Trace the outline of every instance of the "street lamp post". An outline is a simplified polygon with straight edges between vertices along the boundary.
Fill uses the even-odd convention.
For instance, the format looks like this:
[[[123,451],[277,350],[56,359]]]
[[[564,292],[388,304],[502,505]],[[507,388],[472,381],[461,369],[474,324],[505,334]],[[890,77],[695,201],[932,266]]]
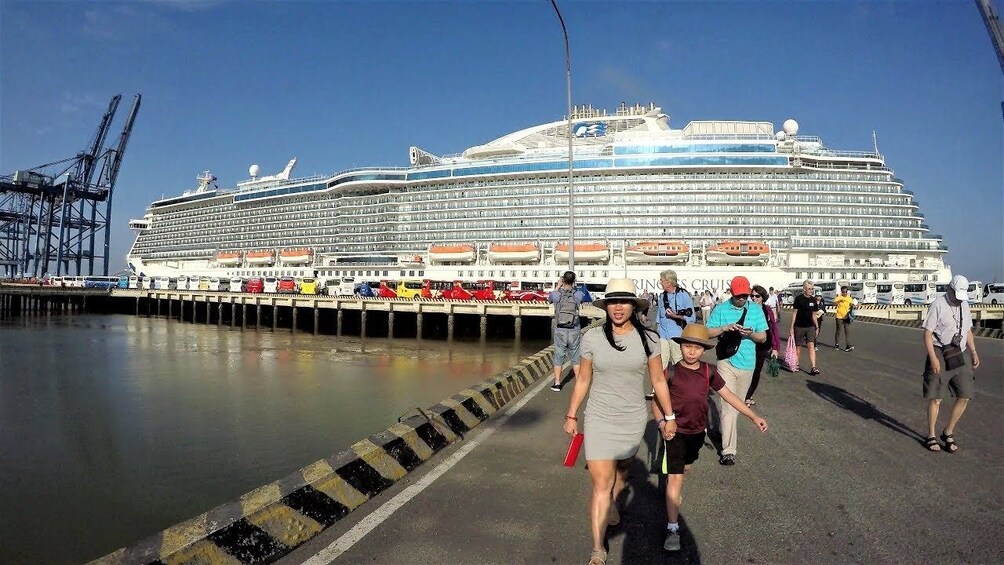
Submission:
[[[567,30],[564,22],[555,0],[549,0],[558,18],[563,32],[566,64],[567,117],[568,167],[568,270],[574,272],[574,211],[573,188],[573,174],[572,109],[570,53]]]

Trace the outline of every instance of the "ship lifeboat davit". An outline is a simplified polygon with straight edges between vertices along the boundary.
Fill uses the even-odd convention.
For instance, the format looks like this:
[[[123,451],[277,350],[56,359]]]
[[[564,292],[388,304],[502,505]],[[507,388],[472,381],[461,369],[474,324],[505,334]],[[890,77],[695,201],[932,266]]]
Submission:
[[[308,248],[292,248],[290,249],[283,249],[280,253],[280,259],[284,264],[291,265],[300,265],[309,264],[312,260],[312,250]]]
[[[724,241],[708,247],[705,254],[706,260],[709,264],[719,263],[738,264],[761,264],[766,262],[769,256],[770,248],[766,242]]]
[[[425,268],[425,262],[423,257],[419,255],[415,255],[413,256],[405,256],[399,258],[399,265],[403,267],[410,268]]]
[[[216,253],[216,261],[218,265],[225,266],[230,266],[239,265],[241,262],[241,253],[238,251],[221,251]]]
[[[610,252],[608,244],[601,242],[593,242],[591,243],[576,243],[574,246],[574,258],[575,262],[598,263],[605,263],[609,261]],[[558,243],[554,249],[554,258],[556,263],[561,263],[567,261],[568,257],[568,243]]]
[[[428,254],[430,263],[472,263],[476,258],[476,247],[472,244],[445,244],[443,245],[433,245],[429,247]]]
[[[246,255],[246,262],[250,265],[272,265],[275,261],[275,255],[274,251],[268,250],[249,251]]]
[[[628,263],[679,263],[686,262],[690,256],[690,245],[680,241],[642,241],[626,248],[625,257]]]
[[[540,257],[540,248],[537,244],[531,243],[514,244],[510,243],[493,243],[489,245],[488,254],[488,259],[493,263],[535,263],[539,261]]]

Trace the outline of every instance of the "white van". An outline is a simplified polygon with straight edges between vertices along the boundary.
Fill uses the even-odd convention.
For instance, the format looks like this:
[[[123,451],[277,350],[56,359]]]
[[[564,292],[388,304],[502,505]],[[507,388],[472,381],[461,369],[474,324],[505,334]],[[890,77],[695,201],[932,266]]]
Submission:
[[[969,302],[971,304],[983,303],[984,293],[984,284],[980,281],[971,281],[968,288]]]
[[[277,277],[273,276],[267,276],[264,278],[263,289],[263,293],[273,293],[273,294],[278,292],[278,281]]]
[[[984,286],[982,303],[985,304],[995,305],[1004,304],[1004,283],[990,283]]]

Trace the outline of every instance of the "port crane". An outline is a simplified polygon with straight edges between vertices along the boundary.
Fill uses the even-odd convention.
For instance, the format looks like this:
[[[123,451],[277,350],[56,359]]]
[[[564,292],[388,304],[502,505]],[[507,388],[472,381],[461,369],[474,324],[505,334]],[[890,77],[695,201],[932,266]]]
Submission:
[[[999,63],[1004,73],[1004,35],[999,18],[992,5],[990,0],[975,0],[993,44],[995,48]],[[1002,118],[1004,118],[1004,100],[1001,104],[1002,114]]]
[[[101,260],[101,274],[107,275],[109,270],[110,229],[112,213],[112,197],[124,155],[142,99],[137,93],[120,134],[113,146],[104,147],[122,97],[119,93],[112,97],[87,148],[75,156],[0,176],[0,275],[7,277],[37,277],[49,274],[62,275],[95,275],[95,260]]]

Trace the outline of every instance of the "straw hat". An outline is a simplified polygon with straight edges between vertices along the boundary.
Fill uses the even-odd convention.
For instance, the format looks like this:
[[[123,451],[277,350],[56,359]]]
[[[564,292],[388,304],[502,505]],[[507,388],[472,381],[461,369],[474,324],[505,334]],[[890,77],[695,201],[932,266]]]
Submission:
[[[705,325],[693,323],[686,326],[683,330],[681,336],[673,337],[672,340],[679,344],[690,343],[702,346],[706,349],[716,347],[714,343],[710,341],[708,330]]]
[[[604,309],[608,300],[630,300],[634,302],[636,310],[647,310],[649,306],[649,301],[638,297],[636,286],[631,279],[621,278],[610,279],[606,287],[604,298],[593,301],[593,305],[600,309]]]

